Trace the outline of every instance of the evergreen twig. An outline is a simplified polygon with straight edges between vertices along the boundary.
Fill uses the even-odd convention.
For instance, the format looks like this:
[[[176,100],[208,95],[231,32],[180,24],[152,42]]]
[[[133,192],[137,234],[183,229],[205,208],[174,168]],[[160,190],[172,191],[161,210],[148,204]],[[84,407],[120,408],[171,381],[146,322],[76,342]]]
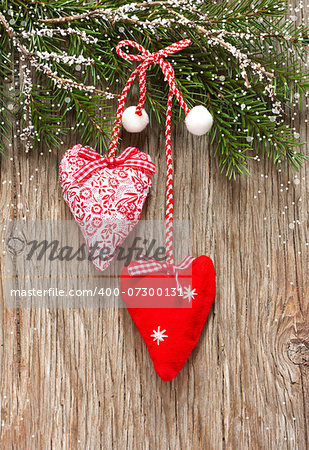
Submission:
[[[0,0],[0,75],[0,151],[4,152],[4,142],[10,131],[10,119],[13,113],[20,122],[20,135],[26,142],[26,151],[35,146],[57,147],[62,144],[64,135],[70,131],[66,124],[67,117],[76,118],[73,128],[81,131],[83,142],[95,146],[101,151],[108,143],[114,111],[110,101],[126,80],[133,67],[115,54],[115,45],[122,39],[134,39],[153,52],[187,36],[193,42],[190,47],[172,57],[178,85],[189,105],[203,103],[214,115],[214,124],[209,136],[222,171],[231,179],[238,173],[248,173],[247,164],[250,158],[270,157],[277,167],[284,161],[297,170],[307,156],[296,150],[301,143],[296,129],[286,123],[290,111],[308,101],[308,74],[303,63],[308,54],[309,34],[305,25],[296,26],[294,18],[288,19],[287,0],[222,0],[221,4],[200,0],[162,0],[129,2],[118,0],[109,3],[92,0],[87,2],[68,0],[33,1],[25,3],[21,0]],[[148,107],[160,124],[164,116],[167,91],[158,68],[152,67],[148,74]],[[7,87],[20,75],[20,88],[13,90]],[[175,108],[174,120],[180,117],[180,110]]]

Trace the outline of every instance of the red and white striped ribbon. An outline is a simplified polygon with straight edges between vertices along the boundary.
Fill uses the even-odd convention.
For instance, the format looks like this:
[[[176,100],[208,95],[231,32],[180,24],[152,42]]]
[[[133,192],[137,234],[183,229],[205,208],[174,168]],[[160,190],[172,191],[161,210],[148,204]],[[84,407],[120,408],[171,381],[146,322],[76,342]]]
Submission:
[[[164,57],[171,55],[189,46],[191,42],[190,39],[184,39],[152,54],[141,45],[134,41],[126,40],[119,42],[116,48],[117,53],[126,60],[133,61],[141,61],[141,64],[133,71],[124,87],[120,98],[113,129],[112,137],[109,148],[109,157],[114,157],[117,149],[119,134],[124,106],[129,90],[135,78],[139,75],[140,98],[135,113],[140,116],[146,100],[146,72],[148,67],[153,64],[159,64],[166,79],[170,87],[168,98],[166,116],[165,134],[167,173],[166,182],[166,245],[167,265],[176,267],[180,266],[174,266],[173,251],[173,169],[171,149],[171,116],[173,96],[174,94],[187,116],[190,111],[175,83],[175,76],[173,68],[169,62],[165,61]],[[138,50],[140,54],[128,54],[121,49],[125,46],[130,46]],[[149,261],[144,261],[148,268]],[[189,257],[185,260],[193,258]]]
[[[148,171],[155,174],[155,166],[147,155],[143,154],[135,147],[127,147],[118,157],[105,157],[92,150],[87,147],[83,147],[79,150],[78,155],[89,162],[85,165],[74,175],[77,182],[82,182],[88,178],[92,173],[99,169],[106,167],[122,166],[136,168]]]
[[[121,126],[121,121],[125,103],[129,90],[135,79],[139,74],[140,99],[135,112],[138,116],[142,114],[142,109],[145,103],[146,95],[146,70],[150,65],[158,63],[160,66],[173,92],[184,111],[187,116],[190,110],[184,100],[175,83],[174,71],[172,65],[163,58],[175,53],[185,48],[191,44],[190,39],[185,39],[169,46],[157,52],[153,53],[150,52],[137,42],[129,40],[124,40],[118,43],[116,47],[117,53],[123,58],[130,61],[141,61],[141,63],[132,73],[122,91],[117,110],[113,130],[112,137],[109,148],[109,156],[114,156],[117,150],[117,146],[119,137],[119,133]],[[136,55],[127,53],[121,49],[125,46],[130,46],[138,50],[141,53]]]

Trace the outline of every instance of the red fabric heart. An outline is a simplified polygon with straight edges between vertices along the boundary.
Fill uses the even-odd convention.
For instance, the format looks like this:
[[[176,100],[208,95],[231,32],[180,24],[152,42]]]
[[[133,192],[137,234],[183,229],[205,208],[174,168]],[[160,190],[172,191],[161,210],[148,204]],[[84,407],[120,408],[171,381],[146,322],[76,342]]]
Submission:
[[[133,150],[133,155],[125,164],[121,162],[121,155],[119,156],[120,164],[113,157],[109,165],[96,167],[83,182],[76,180],[82,169],[89,167],[89,161],[80,155],[86,151],[94,158],[101,158],[98,154],[88,147],[84,147],[80,145],[75,145],[66,152],[60,164],[60,180],[64,198],[81,230],[91,253],[93,262],[98,269],[103,271],[108,267],[116,250],[121,244],[138,221],[140,217],[143,205],[151,187],[152,172],[135,167],[135,163],[141,166],[148,163],[152,164],[149,156],[135,148],[128,148],[123,153]]]
[[[215,297],[216,288],[215,279],[215,271],[212,260],[206,256],[202,255],[193,260],[191,267],[180,274],[179,281],[183,289],[183,296],[172,296],[172,291],[176,286],[175,277],[162,272],[152,275],[138,278],[130,276],[126,266],[123,270],[121,276],[121,294],[130,314],[146,344],[156,372],[165,381],[170,381],[179,373],[197,343]],[[162,296],[160,288],[166,295]]]

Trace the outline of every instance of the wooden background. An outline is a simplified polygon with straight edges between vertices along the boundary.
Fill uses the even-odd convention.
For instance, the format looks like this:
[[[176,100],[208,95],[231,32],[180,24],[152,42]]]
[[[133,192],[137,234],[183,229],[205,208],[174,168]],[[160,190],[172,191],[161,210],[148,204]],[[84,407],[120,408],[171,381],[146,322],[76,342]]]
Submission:
[[[111,308],[7,308],[5,296],[1,296],[0,321],[0,449],[200,449],[308,449],[309,359],[308,320],[309,306],[308,164],[296,177],[284,169],[279,173],[265,160],[251,163],[251,177],[230,182],[221,174],[204,138],[190,137],[181,125],[174,132],[175,186],[175,217],[193,221],[193,255],[207,254],[214,260],[217,276],[217,297],[198,344],[181,372],[174,381],[165,383],[155,373],[145,345],[126,310]],[[58,180],[58,166],[65,149],[74,142],[74,135],[58,154],[46,151],[43,156],[34,152],[27,157],[13,131],[8,160],[1,159],[1,229],[8,218],[27,216],[28,220],[71,219],[70,211],[63,200]],[[140,149],[150,153],[158,168],[151,194],[144,210],[143,219],[163,219],[164,187],[162,176],[165,172],[163,134],[155,127],[138,138],[125,137],[124,143],[137,144]],[[295,126],[309,143],[309,132],[304,113],[296,118]],[[4,293],[5,268],[2,242],[1,286]]]

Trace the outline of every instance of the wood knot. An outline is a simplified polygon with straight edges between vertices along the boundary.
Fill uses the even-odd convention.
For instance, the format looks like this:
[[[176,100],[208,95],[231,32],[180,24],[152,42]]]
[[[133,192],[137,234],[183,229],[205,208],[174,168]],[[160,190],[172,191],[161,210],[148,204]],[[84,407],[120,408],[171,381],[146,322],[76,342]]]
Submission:
[[[288,348],[288,356],[291,361],[296,365],[309,366],[309,343],[306,341],[302,339],[295,339],[290,341]]]

